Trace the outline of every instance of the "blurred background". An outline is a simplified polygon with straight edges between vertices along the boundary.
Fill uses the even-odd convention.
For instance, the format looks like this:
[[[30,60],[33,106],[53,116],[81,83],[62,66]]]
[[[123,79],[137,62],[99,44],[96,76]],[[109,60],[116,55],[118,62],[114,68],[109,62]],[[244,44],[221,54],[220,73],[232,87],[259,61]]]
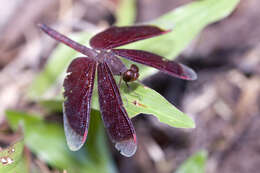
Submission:
[[[260,44],[260,2],[256,0],[240,1],[233,12],[227,17],[204,28],[186,47],[179,56],[177,60],[193,68],[198,74],[198,80],[191,82],[176,79],[161,73],[157,73],[143,80],[144,84],[152,88],[158,92],[174,105],[194,119],[196,125],[196,129],[185,129],[175,128],[162,123],[152,116],[139,115],[132,119],[137,132],[138,140],[138,152],[131,158],[126,158],[120,155],[108,141],[102,132],[98,145],[103,142],[107,149],[100,155],[92,151],[86,151],[88,157],[85,164],[83,152],[74,154],[68,151],[65,145],[65,150],[56,150],[54,143],[47,143],[54,138],[64,140],[63,130],[57,130],[53,123],[60,129],[62,128],[62,113],[55,108],[56,101],[42,104],[28,97],[28,91],[37,75],[44,70],[47,63],[57,44],[56,42],[45,35],[36,27],[36,23],[45,23],[64,33],[79,33],[86,31],[94,33],[114,24],[125,25],[150,21],[183,5],[198,2],[194,0],[66,0],[2,0],[0,8],[0,139],[1,163],[0,170],[8,170],[17,169],[16,172],[41,172],[45,173],[58,172],[96,172],[103,164],[102,172],[143,173],[160,173],[187,172],[200,172],[215,173],[219,172],[226,173],[248,173],[259,172],[260,168]],[[2,168],[13,164],[14,160],[8,160],[4,148],[21,140],[20,162],[17,168]],[[28,118],[22,121],[23,127],[18,127],[18,119],[10,118],[23,115]],[[50,93],[60,93],[60,89],[54,87]],[[42,129],[38,134],[31,134],[38,128]],[[32,119],[31,114],[37,114],[39,118]],[[94,135],[89,139],[99,138]],[[97,162],[92,161],[88,158],[94,158]],[[74,164],[75,168],[67,168]],[[78,164],[86,165],[81,168]],[[38,143],[31,142],[44,140]],[[67,155],[58,156],[62,153]]]

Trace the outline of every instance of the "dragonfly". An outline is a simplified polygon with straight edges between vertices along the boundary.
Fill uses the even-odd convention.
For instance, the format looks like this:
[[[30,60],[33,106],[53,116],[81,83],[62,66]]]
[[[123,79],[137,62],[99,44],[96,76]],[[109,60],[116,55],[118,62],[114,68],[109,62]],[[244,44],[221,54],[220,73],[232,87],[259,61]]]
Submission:
[[[121,49],[117,47],[141,40],[165,34],[171,31],[162,29],[156,26],[150,25],[125,26],[121,27],[113,26],[93,36],[90,40],[90,48],[76,42],[64,35],[44,24],[38,24],[41,30],[56,40],[83,54],[84,56],[73,59],[67,69],[67,74],[63,84],[64,90],[63,117],[64,129],[67,143],[70,150],[75,151],[79,150],[84,144],[86,140],[90,121],[91,103],[96,71],[97,75],[98,95],[101,115],[105,128],[110,139],[115,145],[115,147],[123,156],[130,157],[134,155],[137,149],[137,139],[135,130],[133,124],[128,116],[126,109],[125,110],[118,86],[113,75],[121,76],[126,83],[137,80],[139,76],[139,68],[133,63],[129,69],[125,66],[119,57],[125,58],[131,61],[152,67],[171,76],[186,80],[195,80],[197,77],[196,73],[190,68],[180,63],[168,60],[158,55],[146,51],[130,49]]]

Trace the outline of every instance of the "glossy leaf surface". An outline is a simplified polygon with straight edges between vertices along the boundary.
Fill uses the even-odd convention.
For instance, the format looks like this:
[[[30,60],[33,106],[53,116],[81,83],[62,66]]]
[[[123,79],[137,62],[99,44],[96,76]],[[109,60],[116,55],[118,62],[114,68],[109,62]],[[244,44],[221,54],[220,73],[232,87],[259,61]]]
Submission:
[[[193,80],[197,79],[197,76],[195,72],[190,68],[182,64],[172,61],[166,60],[162,57],[158,55],[144,51],[137,50],[123,49],[114,49],[111,51],[118,55],[128,59],[132,61],[136,62],[153,67],[172,76],[187,80]]]
[[[161,123],[164,123],[174,127],[181,128],[194,128],[195,124],[192,118],[186,115],[168,101],[162,96],[158,93],[152,89],[141,84],[136,82],[134,82],[129,84],[132,91],[129,91],[129,89],[126,85],[122,85],[120,89],[126,93],[123,97],[124,104],[130,117],[134,117],[136,115],[140,113],[155,115]]]
[[[68,68],[67,72],[68,74],[64,81],[64,88],[65,90],[64,95],[65,99],[64,106],[64,127],[68,145],[71,150],[77,150],[83,145],[85,141],[87,136],[90,116],[91,106],[91,101],[94,83],[95,74],[96,66],[96,62],[92,59],[82,57],[84,58],[77,58],[73,60]]]
[[[99,97],[100,109],[104,124],[111,139],[115,144],[116,149],[120,151],[124,156],[130,157],[135,153],[137,146],[136,136],[134,128],[132,123],[128,116],[123,104],[117,85],[107,64],[105,63],[100,63],[98,66],[98,91]]]
[[[90,41],[90,43],[91,47],[99,49],[109,49],[117,47],[123,45],[140,40],[146,39],[149,38],[163,34],[169,32],[161,29],[155,26],[147,26],[143,25],[143,26],[120,27],[111,27],[104,31],[94,36]]]

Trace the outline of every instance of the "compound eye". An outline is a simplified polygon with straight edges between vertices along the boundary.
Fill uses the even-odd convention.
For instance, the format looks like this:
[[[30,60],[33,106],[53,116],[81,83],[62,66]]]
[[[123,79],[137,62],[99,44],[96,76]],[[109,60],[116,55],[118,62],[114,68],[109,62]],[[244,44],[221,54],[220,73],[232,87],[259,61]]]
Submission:
[[[126,83],[127,82],[133,81],[134,78],[134,74],[131,70],[127,70],[123,75],[123,79]]]
[[[136,73],[139,72],[139,68],[134,64],[132,64],[130,68],[132,71]]]

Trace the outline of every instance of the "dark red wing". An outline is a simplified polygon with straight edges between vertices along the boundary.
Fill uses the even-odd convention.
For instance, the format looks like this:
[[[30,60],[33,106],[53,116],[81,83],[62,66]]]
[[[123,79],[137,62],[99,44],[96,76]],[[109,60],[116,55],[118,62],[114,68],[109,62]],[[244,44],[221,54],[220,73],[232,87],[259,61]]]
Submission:
[[[129,157],[133,155],[137,148],[137,144],[135,131],[132,123],[127,114],[122,102],[118,87],[106,62],[98,64],[98,89],[100,108],[103,121],[111,140],[115,143],[116,149],[120,151],[122,155]]]
[[[77,51],[81,52],[81,53],[86,55],[90,57],[94,56],[96,55],[94,51],[89,48],[74,41],[62,34],[51,28],[44,24],[38,24],[38,25],[42,31],[43,31],[51,37],[60,42],[61,42],[74,49]]]
[[[151,53],[144,51],[137,50],[123,49],[111,49],[113,50],[111,51],[117,55],[121,56],[135,62],[150,66],[175,77],[187,80],[193,80],[197,79],[197,76],[195,72],[190,68],[182,64],[173,61],[165,60],[161,56]]]
[[[64,128],[67,141],[68,145],[71,150],[75,151],[81,148],[85,141],[87,136],[90,117],[91,105],[91,101],[94,83],[95,74],[96,66],[96,62],[92,59],[87,58],[83,57],[81,58],[77,58],[72,61],[68,68],[67,72],[68,74],[64,81],[63,85],[65,90],[64,94],[65,100],[63,109],[64,115],[63,114],[64,122]]]
[[[123,45],[140,40],[141,40],[156,36],[169,32],[170,30],[165,31],[155,26],[149,26],[144,25],[145,26],[120,27],[112,27],[94,36],[90,41],[90,43],[91,47],[99,49],[109,49],[117,47]]]

